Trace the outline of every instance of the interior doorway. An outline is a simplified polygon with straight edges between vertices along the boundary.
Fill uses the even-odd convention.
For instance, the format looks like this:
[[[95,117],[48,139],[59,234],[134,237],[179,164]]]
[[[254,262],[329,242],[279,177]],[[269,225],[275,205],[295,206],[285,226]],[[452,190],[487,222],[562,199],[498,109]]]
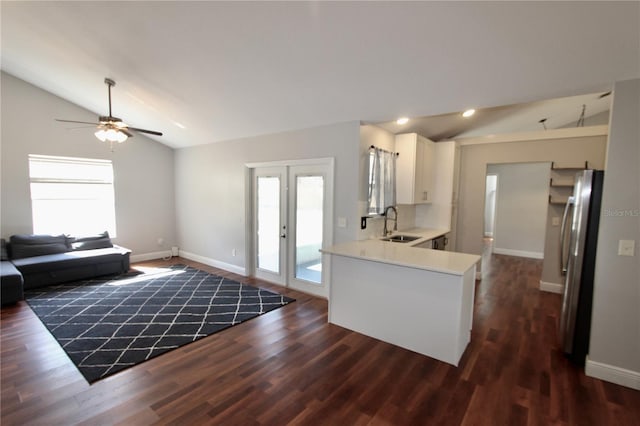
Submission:
[[[251,268],[253,276],[278,284],[323,297],[329,297],[325,278],[328,269],[319,250],[332,244],[333,188],[333,160],[309,160],[286,163],[264,163],[256,165],[249,165],[251,177],[251,218],[248,232],[251,237]]]
[[[488,164],[486,172],[485,206],[484,213],[485,217],[484,230],[485,235],[490,233],[492,253],[541,259],[544,257],[544,249],[546,242],[547,213],[549,194],[550,170],[551,162],[524,162],[513,163]],[[495,191],[491,192],[492,175],[496,176]]]
[[[485,196],[484,228],[484,236],[487,237],[493,238],[495,227],[495,220],[498,179],[498,175],[489,173],[486,175]]]

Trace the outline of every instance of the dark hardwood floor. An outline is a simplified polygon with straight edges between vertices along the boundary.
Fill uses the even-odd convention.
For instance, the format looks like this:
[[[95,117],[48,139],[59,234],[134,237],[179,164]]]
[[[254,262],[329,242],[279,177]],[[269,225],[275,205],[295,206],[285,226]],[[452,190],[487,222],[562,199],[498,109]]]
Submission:
[[[181,259],[172,260],[274,290],[296,298],[297,302],[163,355],[89,386],[25,302],[1,310],[1,425],[48,424],[201,424],[250,425],[316,424],[339,425],[377,424],[456,425],[640,425],[640,392],[587,377],[560,354],[556,341],[560,296],[538,291],[541,261],[495,255],[487,262],[483,280],[477,283],[474,325],[471,342],[458,368],[327,323],[327,301]],[[171,262],[155,261],[144,265],[163,266]],[[421,324],[407,324],[417,329]]]

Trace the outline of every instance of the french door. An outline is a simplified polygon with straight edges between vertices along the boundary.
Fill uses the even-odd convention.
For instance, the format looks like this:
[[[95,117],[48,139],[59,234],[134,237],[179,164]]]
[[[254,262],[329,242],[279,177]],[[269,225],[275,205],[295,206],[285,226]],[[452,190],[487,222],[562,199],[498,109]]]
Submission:
[[[254,275],[259,278],[285,286],[316,295],[328,297],[327,287],[324,278],[328,265],[323,265],[323,258],[319,250],[332,243],[332,201],[333,171],[332,162],[327,161],[315,163],[305,162],[286,165],[252,167],[252,235]]]

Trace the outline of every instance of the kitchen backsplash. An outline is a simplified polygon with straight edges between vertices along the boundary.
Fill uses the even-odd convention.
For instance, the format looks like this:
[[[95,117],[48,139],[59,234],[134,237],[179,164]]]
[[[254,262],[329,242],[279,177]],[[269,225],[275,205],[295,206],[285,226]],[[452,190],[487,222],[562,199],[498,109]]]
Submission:
[[[398,230],[400,231],[410,229],[415,227],[416,211],[416,205],[397,205],[398,215]],[[360,230],[359,240],[377,238],[382,237],[384,225],[384,217],[377,217],[375,218],[368,219],[367,224],[367,228],[363,230]],[[388,224],[389,229],[393,229],[394,221],[389,219]]]

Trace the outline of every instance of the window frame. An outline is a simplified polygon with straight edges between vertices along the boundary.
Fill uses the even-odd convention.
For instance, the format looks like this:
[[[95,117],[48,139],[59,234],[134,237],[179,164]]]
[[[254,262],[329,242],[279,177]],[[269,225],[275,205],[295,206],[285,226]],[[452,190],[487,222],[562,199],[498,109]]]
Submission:
[[[108,231],[111,237],[116,237],[115,180],[112,160],[30,154],[28,158],[32,224],[33,233],[58,234],[90,235]],[[60,227],[54,225],[55,220],[42,219],[50,213],[59,215],[70,214]],[[86,217],[101,218],[99,222],[86,221]],[[77,212],[78,207],[82,208],[81,213],[74,215],[68,212]],[[100,191],[91,192],[91,188],[84,185],[93,186]],[[69,226],[69,223],[82,223],[82,226]],[[66,208],[61,208],[60,203],[67,204]],[[50,208],[43,207],[48,202]],[[57,207],[54,201],[58,201]]]

